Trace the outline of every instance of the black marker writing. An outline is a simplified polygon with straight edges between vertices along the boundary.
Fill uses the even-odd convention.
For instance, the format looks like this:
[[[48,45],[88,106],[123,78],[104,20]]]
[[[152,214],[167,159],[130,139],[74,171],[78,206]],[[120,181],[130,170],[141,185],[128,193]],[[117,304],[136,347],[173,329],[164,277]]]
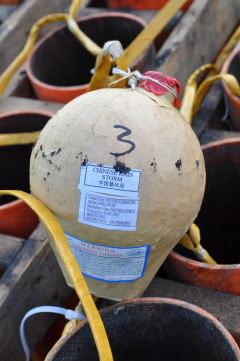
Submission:
[[[131,141],[123,138],[131,134],[132,133],[130,129],[122,125],[114,125],[114,128],[119,128],[125,130],[124,132],[117,136],[117,140],[121,142],[123,142],[131,145],[131,146],[127,151],[120,153],[116,153],[110,152],[110,154],[116,156],[116,157],[131,153],[135,148],[136,147],[134,143]]]

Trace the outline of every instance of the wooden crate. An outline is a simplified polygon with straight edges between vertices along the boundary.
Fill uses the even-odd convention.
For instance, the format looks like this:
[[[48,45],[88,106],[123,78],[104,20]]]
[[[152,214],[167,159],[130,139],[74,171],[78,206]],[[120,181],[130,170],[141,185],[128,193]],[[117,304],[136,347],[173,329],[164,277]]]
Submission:
[[[24,360],[24,356],[19,337],[19,328],[21,320],[26,312],[31,308],[42,305],[64,305],[69,296],[71,291],[66,285],[54,255],[50,247],[43,228],[39,226],[16,254],[11,263],[0,279],[0,315],[1,323],[0,332],[1,346],[0,348],[2,361]],[[34,318],[29,322],[31,327],[27,334],[30,345],[34,345],[43,336],[53,320],[49,315],[41,315]],[[4,239],[8,240],[7,235]],[[30,327],[27,327],[28,332]]]
[[[3,341],[0,346],[1,360],[6,361],[24,360],[18,333],[20,321],[25,312],[32,307],[44,304],[63,305],[69,295],[70,290],[66,285],[56,261],[41,227],[28,239],[18,252],[0,280],[0,307],[1,321],[0,336]],[[158,52],[152,68],[177,77],[184,86],[191,72],[201,65],[214,60],[228,38],[239,23],[240,11],[237,0],[195,0],[188,12],[183,16]],[[239,322],[238,318],[239,298],[235,296],[183,284],[159,277],[155,277],[149,288],[145,292],[144,296],[170,297],[184,300],[203,307],[217,317],[230,331],[240,344]],[[69,0],[27,0],[3,23],[0,29],[0,72],[2,72],[23,46],[28,32],[33,22],[43,15],[51,12],[62,11],[70,4]],[[0,112],[11,110],[31,108],[57,111],[62,105],[32,99],[33,93],[24,71],[20,68],[0,101]],[[222,87],[218,84],[213,88],[204,102],[201,110],[195,120],[193,125],[197,135],[206,141],[206,130],[216,114],[218,107],[222,100]],[[28,336],[31,345],[35,344],[44,334],[52,321],[51,317],[41,315],[30,321],[31,331]],[[133,12],[148,21],[154,16],[155,11]],[[96,13],[104,9],[86,8],[80,11],[80,15]],[[14,347],[11,345],[14,338]]]

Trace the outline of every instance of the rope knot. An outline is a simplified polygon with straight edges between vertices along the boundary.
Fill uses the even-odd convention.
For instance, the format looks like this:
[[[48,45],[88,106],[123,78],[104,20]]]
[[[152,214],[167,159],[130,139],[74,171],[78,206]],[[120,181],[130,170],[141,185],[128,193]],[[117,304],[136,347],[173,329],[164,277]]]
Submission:
[[[179,100],[179,96],[181,92],[181,86],[178,80],[174,78],[158,72],[152,71],[148,71],[142,74],[137,70],[131,72],[129,68],[127,72],[123,70],[115,67],[111,70],[114,75],[120,75],[120,79],[118,79],[109,85],[113,85],[118,83],[123,80],[128,79],[128,84],[134,92],[138,86],[144,89],[157,95],[163,95],[169,92],[175,97],[174,104],[175,107],[179,107],[180,103]]]

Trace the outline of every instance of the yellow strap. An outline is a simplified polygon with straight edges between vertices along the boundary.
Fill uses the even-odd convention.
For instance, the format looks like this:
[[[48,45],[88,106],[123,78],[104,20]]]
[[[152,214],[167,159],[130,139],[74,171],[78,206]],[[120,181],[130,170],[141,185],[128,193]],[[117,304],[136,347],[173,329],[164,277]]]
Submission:
[[[203,81],[197,90],[196,93],[193,105],[192,114],[193,118],[195,116],[198,111],[203,100],[209,89],[215,81],[221,80],[224,81],[234,94],[240,97],[240,86],[237,80],[233,75],[229,74],[218,74],[220,75],[215,75],[207,78],[207,79]]]
[[[77,23],[73,18],[69,17],[67,24],[68,28],[72,33],[78,40],[93,56],[97,56],[100,53],[101,49],[98,45],[89,38],[84,32],[80,30]],[[79,62],[81,62],[81,59],[79,59]]]
[[[57,344],[62,341],[63,337],[64,338],[74,331],[79,324],[79,323],[83,322],[82,321],[75,319],[68,321],[64,328],[60,338],[58,340],[52,348],[54,349]]]
[[[225,61],[229,55],[235,47],[238,42],[239,42],[240,38],[240,26],[238,26],[238,27],[227,42],[226,44],[221,51],[214,64],[214,65],[218,72],[220,71]]]
[[[182,101],[180,112],[186,120],[190,123],[191,123],[193,116],[192,117],[193,110],[193,106],[196,94],[197,88],[197,80],[199,76],[199,75],[208,70],[210,70],[214,71],[214,65],[212,64],[205,64],[200,67],[193,72],[189,78],[186,85]]]
[[[128,70],[128,68],[125,56],[124,51],[120,42],[118,41],[110,41],[105,43],[104,47],[100,53],[97,57],[94,72],[89,84],[88,91],[90,91],[106,87],[112,82],[119,78],[119,75],[114,75],[110,76],[110,71],[113,66],[115,66],[120,69],[126,71]],[[127,80],[118,83],[115,87],[124,87]]]
[[[35,132],[15,133],[4,134],[0,134],[0,147],[5,146],[23,145],[30,144],[35,144],[40,134],[39,130]]]
[[[180,9],[184,4],[187,0],[169,0],[166,4],[149,23],[146,27],[132,42],[125,50],[125,53],[128,65],[133,64],[146,48],[152,43],[155,38],[164,28],[172,18]]]
[[[212,73],[216,72],[214,64],[205,64],[194,71],[188,80],[183,98],[180,112],[189,123],[191,123],[193,118],[196,114],[200,108],[201,104],[209,89],[215,81],[221,80],[225,82],[234,94],[240,97],[240,86],[237,80],[233,75],[229,74],[221,74],[213,75],[207,78],[201,83],[198,88],[198,79],[199,75],[207,70],[211,70]]]
[[[71,279],[71,281],[74,286],[75,290],[81,301],[83,308],[88,320],[97,348],[100,361],[113,361],[113,359],[110,347],[104,326],[98,311],[90,293],[84,278],[82,275],[81,271],[68,243],[63,230],[61,226],[55,217],[43,203],[31,195],[22,191],[12,190],[1,190],[0,195],[12,195],[22,200],[38,215],[54,243],[56,249]]]
[[[200,231],[196,224],[192,224],[189,230],[189,235],[187,234],[180,240],[180,244],[189,250],[193,251],[197,258],[202,261],[209,264],[214,265],[218,264],[214,261],[214,260],[204,248],[200,245],[201,240]]]
[[[82,0],[73,0],[71,3],[69,10],[69,16],[73,18],[77,18],[75,17],[77,16],[79,11],[82,6],[84,1]]]

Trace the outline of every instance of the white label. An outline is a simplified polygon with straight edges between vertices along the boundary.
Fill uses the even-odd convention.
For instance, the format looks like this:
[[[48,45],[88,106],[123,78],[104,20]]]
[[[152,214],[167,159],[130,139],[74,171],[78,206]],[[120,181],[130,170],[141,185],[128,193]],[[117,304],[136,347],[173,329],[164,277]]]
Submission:
[[[130,282],[138,279],[144,276],[150,249],[149,245],[137,247],[130,247],[126,248],[118,247],[112,247],[94,244],[89,242],[84,241],[70,235],[66,234],[69,243],[73,253],[84,275],[91,278],[108,282]]]
[[[82,166],[81,171],[80,182],[79,186],[80,190],[90,191],[94,192],[112,194],[126,196],[134,197],[138,197],[139,185],[140,183],[141,171],[136,169],[131,169],[128,171],[122,172],[116,171],[113,167],[104,165],[100,166],[93,164],[88,163],[86,166]]]
[[[141,170],[133,169],[117,170],[113,167],[105,165],[99,165],[88,163],[81,167],[80,181],[78,186],[81,192],[80,201],[80,205],[78,222],[101,228],[112,230],[136,231],[139,202],[138,194],[141,175]]]
[[[81,199],[79,213],[79,222],[93,226],[106,229],[115,230],[135,231],[136,229],[139,200],[137,199],[125,197],[119,197],[90,192],[81,192]]]

